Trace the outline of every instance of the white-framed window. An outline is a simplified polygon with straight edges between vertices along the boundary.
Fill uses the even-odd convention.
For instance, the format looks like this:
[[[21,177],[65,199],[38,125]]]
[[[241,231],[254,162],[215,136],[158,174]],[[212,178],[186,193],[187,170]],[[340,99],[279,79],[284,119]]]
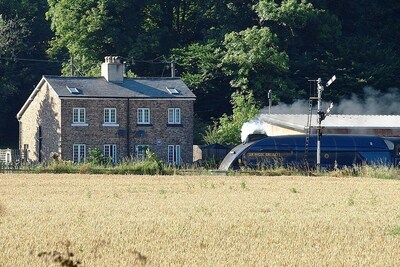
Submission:
[[[74,144],[73,147],[73,162],[78,163],[87,161],[86,160],[86,145],[84,144]]]
[[[137,111],[137,123],[140,124],[150,124],[150,109],[148,108],[138,108]]]
[[[180,145],[168,145],[168,163],[171,164],[176,165],[180,165],[181,163],[181,152]]]
[[[73,121],[72,125],[75,126],[80,125],[87,126],[86,119],[86,109],[84,108],[73,108]]]
[[[114,144],[105,144],[103,148],[103,152],[105,161],[107,162],[111,161],[113,164],[117,163],[117,146]]]
[[[146,156],[146,152],[149,148],[149,146],[147,145],[136,145],[135,148],[135,155],[137,159],[144,160]]]
[[[117,124],[117,115],[116,108],[104,108],[104,124],[113,124],[113,125]]]
[[[181,124],[181,109],[179,108],[168,108],[168,124]]]

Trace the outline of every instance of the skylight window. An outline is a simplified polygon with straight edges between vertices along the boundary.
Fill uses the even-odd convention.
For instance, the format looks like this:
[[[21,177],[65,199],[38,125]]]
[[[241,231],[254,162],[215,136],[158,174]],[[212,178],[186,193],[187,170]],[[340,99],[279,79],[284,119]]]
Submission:
[[[68,91],[72,94],[80,94],[80,91],[75,87],[69,87],[67,86]]]
[[[179,91],[173,87],[166,87],[167,91],[171,94],[179,94]]]

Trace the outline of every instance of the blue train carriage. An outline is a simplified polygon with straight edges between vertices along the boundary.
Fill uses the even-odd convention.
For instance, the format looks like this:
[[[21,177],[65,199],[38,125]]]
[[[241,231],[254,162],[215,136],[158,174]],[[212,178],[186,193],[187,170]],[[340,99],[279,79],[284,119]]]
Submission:
[[[277,136],[269,137],[265,135],[250,135],[244,144],[239,145],[230,151],[221,164],[219,169],[227,171],[229,168],[238,169],[242,167],[255,168],[272,167],[277,166],[312,167],[316,166],[317,148],[317,136],[310,136],[308,148],[306,145],[306,135]],[[337,167],[360,165],[365,164],[394,165],[399,167],[400,161],[400,138],[384,138],[377,136],[335,135],[327,135],[321,135],[321,167],[329,169]]]
[[[400,167],[400,137],[384,137],[388,146],[388,147],[392,154],[394,165],[394,166],[399,167]]]

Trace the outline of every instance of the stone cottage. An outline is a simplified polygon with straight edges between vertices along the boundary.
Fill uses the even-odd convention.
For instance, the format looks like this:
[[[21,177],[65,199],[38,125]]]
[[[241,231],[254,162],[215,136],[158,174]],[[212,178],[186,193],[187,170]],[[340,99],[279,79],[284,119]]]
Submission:
[[[193,105],[196,97],[180,78],[124,78],[124,65],[118,57],[106,57],[101,67],[101,77],[92,78],[80,77],[43,76],[34,90],[17,115],[19,123],[19,143],[22,161],[48,162],[54,156],[75,162],[82,162],[86,160],[89,149],[100,148],[106,158],[116,163],[122,159],[128,157],[143,158],[148,148],[162,160],[171,164],[191,163],[193,156]]]

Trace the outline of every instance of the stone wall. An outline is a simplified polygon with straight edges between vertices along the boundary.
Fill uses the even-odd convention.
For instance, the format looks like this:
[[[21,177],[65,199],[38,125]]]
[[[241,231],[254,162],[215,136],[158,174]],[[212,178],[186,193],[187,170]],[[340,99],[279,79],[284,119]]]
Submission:
[[[37,93],[33,100],[20,118],[20,148],[22,160],[33,161],[48,161],[52,153],[60,153],[61,129],[61,113],[61,104],[60,100],[54,91],[53,91],[46,82],[38,84]],[[23,148],[28,147],[26,151]]]
[[[73,144],[84,144],[87,146],[87,150],[97,148],[103,150],[103,144],[117,144],[117,149],[122,156],[126,156],[126,138],[120,134],[122,130],[126,130],[127,121],[125,116],[127,108],[127,100],[96,99],[72,98],[62,99],[62,154],[62,158],[65,160],[73,160]],[[87,126],[73,126],[73,108],[85,108],[86,112],[86,120]],[[104,108],[116,108],[117,112],[117,125],[103,126],[104,122]]]
[[[134,149],[136,145],[149,145],[151,151],[157,154],[158,157],[164,161],[167,161],[168,145],[180,145],[182,160],[186,163],[191,163],[193,155],[192,149],[193,141],[193,101],[189,100],[144,100],[130,99],[128,104],[128,99],[97,99],[71,98],[62,99],[62,158],[65,160],[73,160],[73,144],[87,144],[87,149],[96,148],[103,150],[103,144],[116,144],[118,152],[120,158],[128,157],[134,153]],[[73,108],[79,107],[86,108],[86,118],[87,126],[73,126]],[[103,125],[104,108],[117,108],[117,125],[113,126],[107,126]],[[168,108],[181,108],[181,125],[168,125]],[[151,121],[149,125],[137,125],[137,108],[149,108]]]

